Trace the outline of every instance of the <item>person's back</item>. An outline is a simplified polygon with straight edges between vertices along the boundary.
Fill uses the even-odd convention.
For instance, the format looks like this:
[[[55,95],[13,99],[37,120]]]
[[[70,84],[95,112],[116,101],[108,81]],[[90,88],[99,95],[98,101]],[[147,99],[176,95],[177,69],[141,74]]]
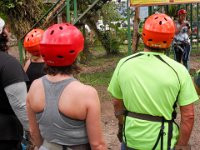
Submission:
[[[97,92],[93,87],[83,84],[74,78],[71,74],[79,72],[78,66],[76,66],[75,61],[79,53],[83,48],[84,41],[81,32],[75,27],[69,24],[57,24],[46,30],[41,42],[41,55],[44,56],[44,60],[46,64],[45,70],[47,75],[34,81],[31,86],[28,94],[27,101],[29,115],[30,125],[33,141],[36,146],[42,148],[46,148],[50,150],[60,150],[69,148],[75,150],[77,149],[86,150],[92,149],[97,150],[104,150],[106,147],[101,130],[100,115],[100,104]],[[56,39],[60,36],[59,32],[67,33],[62,36],[61,39],[58,44]],[[62,47],[57,48],[57,44]],[[50,44],[51,41],[55,44]]]
[[[24,67],[24,69],[29,79],[29,81],[27,81],[27,87],[28,91],[31,85],[34,80],[39,78],[45,75],[44,70],[44,64],[45,66],[43,59],[42,61],[38,61],[37,59],[37,61],[30,59],[29,59]]]
[[[181,145],[186,147],[191,131],[194,119],[193,116],[193,105],[192,103],[198,99],[190,76],[187,70],[180,64],[164,55],[164,51],[170,46],[173,39],[175,30],[173,22],[167,15],[161,14],[156,14],[151,16],[147,19],[143,28],[143,39],[145,46],[144,52],[140,52],[127,57],[120,60],[116,68],[108,88],[108,90],[114,98],[115,113],[119,120],[119,124],[124,126],[123,131],[123,142],[125,147],[129,149],[140,149],[144,150],[153,149],[172,149]],[[174,121],[176,117],[176,104],[178,104],[181,108],[182,121],[179,134],[179,129]],[[185,120],[190,120],[190,123],[185,123]],[[187,130],[185,130],[185,126],[189,126]],[[122,118],[124,114],[124,120]],[[186,111],[187,115],[184,114]]]

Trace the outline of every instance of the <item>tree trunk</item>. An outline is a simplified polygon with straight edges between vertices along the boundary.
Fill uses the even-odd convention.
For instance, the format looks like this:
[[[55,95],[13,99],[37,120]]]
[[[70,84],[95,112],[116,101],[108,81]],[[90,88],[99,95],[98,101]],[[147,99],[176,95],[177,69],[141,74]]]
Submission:
[[[140,35],[139,34],[139,26],[140,18],[139,17],[140,7],[135,7],[135,11],[134,22],[134,29],[132,43],[132,49],[134,54],[136,51],[137,51],[139,42]]]
[[[42,27],[46,27],[49,23],[51,20],[51,19],[54,15],[55,14],[56,14],[59,9],[65,4],[65,0],[61,0],[57,5],[47,16],[43,24],[42,23]]]
[[[89,17],[87,17],[87,23],[91,29],[92,30],[94,31],[97,37],[106,51],[107,47],[106,43],[105,43],[101,32],[97,29],[96,24],[93,20],[89,19]]]

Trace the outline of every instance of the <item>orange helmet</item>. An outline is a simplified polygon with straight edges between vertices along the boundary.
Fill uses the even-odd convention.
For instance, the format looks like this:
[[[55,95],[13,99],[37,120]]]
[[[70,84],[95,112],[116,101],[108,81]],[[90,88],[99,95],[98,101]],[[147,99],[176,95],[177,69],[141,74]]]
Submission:
[[[178,16],[183,14],[187,14],[187,11],[184,9],[180,9],[178,12]]]
[[[26,36],[24,40],[24,46],[25,50],[26,50],[33,55],[36,56],[40,55],[40,41],[42,36],[44,32],[42,29],[34,29],[30,31]]]
[[[168,16],[165,14],[154,14],[147,18],[143,27],[142,35],[143,39],[145,45],[149,47],[156,48],[165,49],[170,47],[171,43],[173,40],[175,32],[175,28],[173,20]]]

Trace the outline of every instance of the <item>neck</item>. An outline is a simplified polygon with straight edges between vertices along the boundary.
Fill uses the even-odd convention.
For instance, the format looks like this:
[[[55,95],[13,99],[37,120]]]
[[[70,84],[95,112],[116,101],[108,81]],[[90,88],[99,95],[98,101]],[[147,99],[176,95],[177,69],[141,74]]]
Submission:
[[[163,50],[152,50],[146,47],[144,48],[144,52],[154,52],[163,53],[165,51]]]
[[[34,62],[44,62],[44,61],[41,55],[37,56],[33,56],[32,54],[31,59],[31,61]]]
[[[68,74],[64,75],[60,74],[53,75],[47,74],[46,76],[48,80],[52,81],[53,82],[61,81],[69,78],[73,77],[73,75],[66,75]]]

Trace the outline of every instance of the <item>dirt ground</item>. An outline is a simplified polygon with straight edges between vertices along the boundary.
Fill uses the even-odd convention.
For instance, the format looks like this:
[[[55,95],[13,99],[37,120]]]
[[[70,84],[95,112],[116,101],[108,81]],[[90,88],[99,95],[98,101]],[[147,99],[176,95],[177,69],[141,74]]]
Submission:
[[[101,103],[101,107],[102,115],[101,113],[103,131],[108,147],[108,149],[113,150],[120,150],[120,144],[116,136],[118,128],[117,127],[117,119],[115,118],[113,108],[112,101],[108,100],[102,100],[103,99],[107,97],[107,87],[104,87],[100,86],[96,88],[99,94],[102,101]],[[190,143],[192,146],[192,150],[199,150],[200,148],[200,130],[199,126],[200,124],[200,105],[198,104],[196,105],[195,106],[195,123],[192,134],[190,139]],[[111,62],[109,62],[109,63],[102,66],[96,67],[86,67],[83,69],[85,73],[86,72],[95,72],[101,69],[102,70],[103,70],[108,67],[113,67],[116,65]],[[197,60],[200,60],[200,55],[192,55],[190,60],[191,68],[192,68],[196,70],[200,69],[200,62]],[[18,52],[15,47],[10,50],[9,53],[17,58],[19,58],[19,56]],[[180,114],[178,114],[177,118],[177,122],[179,122],[180,118]]]

